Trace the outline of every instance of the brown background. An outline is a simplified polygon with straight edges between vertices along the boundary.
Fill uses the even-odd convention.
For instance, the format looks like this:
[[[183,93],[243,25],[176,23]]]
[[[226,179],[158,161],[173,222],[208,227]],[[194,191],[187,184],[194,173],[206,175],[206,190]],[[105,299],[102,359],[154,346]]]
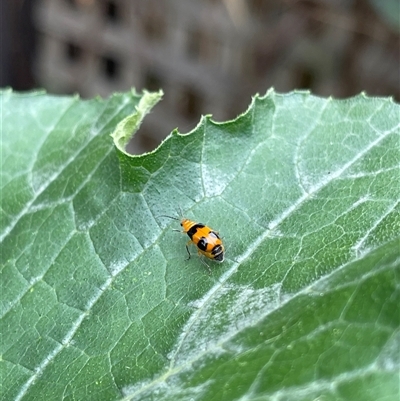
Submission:
[[[129,149],[135,153],[151,150],[176,126],[180,132],[187,132],[195,126],[202,114],[211,114],[219,121],[233,118],[246,109],[254,93],[264,94],[270,86],[281,92],[306,88],[320,96],[348,97],[364,91],[369,95],[391,96],[400,101],[400,75],[399,4],[397,0],[318,0],[48,0],[6,0],[1,2],[1,37],[0,84],[22,91],[43,86],[48,92],[65,94],[78,93],[85,98],[97,95],[106,96],[115,91],[125,91],[134,86],[138,91],[164,89],[164,98],[147,118]]]

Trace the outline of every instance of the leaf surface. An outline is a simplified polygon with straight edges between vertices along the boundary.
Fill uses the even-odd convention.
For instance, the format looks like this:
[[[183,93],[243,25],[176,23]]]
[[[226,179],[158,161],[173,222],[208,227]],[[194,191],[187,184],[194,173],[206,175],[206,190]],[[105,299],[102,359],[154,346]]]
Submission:
[[[205,116],[193,132],[184,136],[174,131],[153,153],[132,157],[123,152],[124,146],[161,94],[118,93],[109,99],[84,101],[74,97],[54,97],[43,93],[19,94],[4,90],[1,95],[2,137],[1,201],[1,399],[8,400],[296,400],[395,400],[399,393],[399,282],[400,274],[399,106],[388,99],[359,96],[346,100],[322,99],[300,91],[281,96],[272,90],[263,97],[255,97],[248,110],[234,121],[219,124]],[[178,216],[180,208],[186,218],[205,223],[222,234],[227,257],[221,265],[210,261],[211,276],[197,257],[185,261],[187,237],[171,230],[180,224],[161,215]]]

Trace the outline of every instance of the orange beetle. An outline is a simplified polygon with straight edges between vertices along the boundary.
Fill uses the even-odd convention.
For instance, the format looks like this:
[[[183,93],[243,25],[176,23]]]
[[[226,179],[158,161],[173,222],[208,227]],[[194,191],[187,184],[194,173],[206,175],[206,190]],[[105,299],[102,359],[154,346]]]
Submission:
[[[206,258],[221,262],[224,260],[224,255],[225,249],[221,239],[216,231],[205,225],[185,218],[178,219],[178,218],[166,215],[162,215],[165,217],[180,221],[183,231],[177,230],[173,230],[176,231],[186,233],[190,239],[186,245],[186,249],[189,255],[188,260],[191,256],[188,245],[193,244],[197,247],[197,249],[199,256],[205,256]],[[208,267],[207,263],[201,258],[202,262]]]

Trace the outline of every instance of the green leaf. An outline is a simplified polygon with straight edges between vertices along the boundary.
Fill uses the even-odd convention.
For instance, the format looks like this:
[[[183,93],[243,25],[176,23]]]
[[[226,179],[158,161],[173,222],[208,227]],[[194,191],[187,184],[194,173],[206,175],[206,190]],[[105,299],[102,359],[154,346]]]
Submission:
[[[399,394],[400,215],[399,211],[400,109],[389,99],[360,96],[347,100],[321,99],[302,91],[283,95],[270,91],[263,97],[256,96],[247,112],[232,122],[218,123],[205,116],[193,132],[184,136],[174,131],[154,152],[133,158],[122,151],[129,137],[161,94],[117,94],[108,99],[81,100],[76,97],[54,97],[43,93],[19,94],[8,91],[1,92],[2,141],[1,202],[1,400],[315,400],[396,400]],[[205,223],[222,234],[227,256],[221,265],[209,260],[211,275],[196,256],[186,261],[186,236],[173,232],[180,224],[161,215],[178,216],[180,207],[185,217]]]

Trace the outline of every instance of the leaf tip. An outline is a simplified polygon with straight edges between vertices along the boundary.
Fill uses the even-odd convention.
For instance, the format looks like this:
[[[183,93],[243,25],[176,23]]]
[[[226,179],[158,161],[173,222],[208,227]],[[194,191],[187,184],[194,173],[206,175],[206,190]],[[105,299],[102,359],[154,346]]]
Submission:
[[[161,99],[163,95],[162,89],[157,92],[149,92],[144,90],[138,103],[135,107],[135,111],[118,123],[118,124],[111,136],[113,139],[115,145],[120,152],[130,157],[132,157],[125,149],[128,143],[139,128],[144,118],[150,111]],[[133,97],[137,97],[139,95],[133,87],[131,93]]]

